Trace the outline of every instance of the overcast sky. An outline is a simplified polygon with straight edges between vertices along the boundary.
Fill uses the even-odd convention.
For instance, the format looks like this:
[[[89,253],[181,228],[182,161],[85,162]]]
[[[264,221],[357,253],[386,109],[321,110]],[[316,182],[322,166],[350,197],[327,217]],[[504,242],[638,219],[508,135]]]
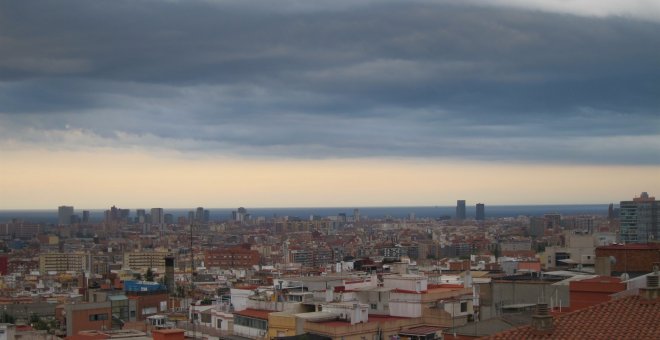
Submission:
[[[660,196],[660,4],[660,1],[635,0],[351,1],[75,1],[4,1],[0,3],[0,150],[3,192],[0,208],[55,206],[59,203],[96,205],[131,204],[235,206],[426,204],[448,204],[463,195],[478,201],[483,196],[494,203],[593,202],[598,199],[625,199],[643,189]],[[477,170],[495,173],[507,165],[517,178],[533,175],[535,169],[556,169],[553,181],[570,184],[572,198],[542,186],[531,192],[484,192],[489,177],[473,189],[454,185],[442,179]],[[393,163],[404,164],[395,189],[380,193],[388,178],[358,188],[348,185],[340,196],[327,193],[328,177],[367,180],[361,169],[389,169]],[[193,166],[205,167],[207,182],[191,187],[187,175]],[[596,183],[577,182],[570,171],[593,171],[603,172]],[[278,192],[291,196],[283,199],[263,193],[272,182],[286,182]],[[111,191],[105,179],[119,176],[128,182],[123,190]],[[231,182],[213,182],[214,176],[223,177],[229,163],[239,176]],[[170,203],[159,201],[156,192],[171,191]],[[47,199],[38,196],[46,188],[61,195]],[[623,172],[634,174],[634,182],[620,184]],[[441,174],[436,181],[419,175],[424,171]],[[163,178],[162,167],[182,171]],[[98,159],[113,159],[121,167],[104,165]],[[401,186],[411,186],[409,195],[397,196]],[[516,186],[515,179],[500,177],[507,187]],[[327,177],[316,178],[319,169],[330,169]],[[230,191],[233,197],[218,197],[217,193]],[[590,195],[574,196],[588,188]],[[620,188],[607,187],[618,180]]]

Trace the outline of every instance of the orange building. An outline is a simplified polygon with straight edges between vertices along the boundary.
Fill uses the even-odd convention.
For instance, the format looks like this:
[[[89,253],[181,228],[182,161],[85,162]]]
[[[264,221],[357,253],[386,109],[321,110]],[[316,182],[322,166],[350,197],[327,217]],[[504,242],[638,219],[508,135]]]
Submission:
[[[112,329],[111,310],[111,302],[102,302],[100,303],[88,303],[68,304],[56,307],[56,317],[61,323],[66,325],[67,336],[75,335],[82,331]]]
[[[616,260],[612,265],[612,271],[620,273],[630,273],[632,272],[647,273],[651,271],[654,263],[660,262],[660,243],[650,243],[648,244],[616,244],[598,247],[595,250],[596,257],[611,257]]]
[[[626,290],[627,288],[626,284],[621,282],[621,278],[600,276],[594,278],[577,281],[572,281],[569,283],[570,305],[570,310],[572,311],[581,309],[607,301],[611,300],[610,295]]]

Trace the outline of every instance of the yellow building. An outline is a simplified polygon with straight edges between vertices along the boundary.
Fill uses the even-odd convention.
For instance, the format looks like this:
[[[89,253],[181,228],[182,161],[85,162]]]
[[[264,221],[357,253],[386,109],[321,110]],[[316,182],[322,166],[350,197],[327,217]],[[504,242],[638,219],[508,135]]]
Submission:
[[[146,272],[150,268],[154,271],[161,273],[165,273],[165,257],[168,256],[168,252],[160,251],[156,251],[152,252],[128,252],[124,253],[123,262],[123,268],[130,269],[135,271]]]
[[[87,255],[83,253],[45,253],[39,255],[39,262],[41,275],[50,272],[63,272],[70,271],[81,272],[87,269]]]
[[[296,330],[296,318],[293,314],[286,312],[273,312],[268,315],[268,336],[270,339],[274,339],[277,337],[284,337],[293,336],[297,335]]]

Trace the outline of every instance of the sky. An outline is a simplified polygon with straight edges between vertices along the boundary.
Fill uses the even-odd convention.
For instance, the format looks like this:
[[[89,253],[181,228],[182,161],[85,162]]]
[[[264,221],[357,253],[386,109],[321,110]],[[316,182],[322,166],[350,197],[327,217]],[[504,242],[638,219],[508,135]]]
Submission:
[[[265,1],[220,0],[41,1],[0,1],[0,209],[52,208],[65,204],[81,208],[128,207],[260,207],[453,205],[457,199],[494,204],[610,203],[632,198],[643,190],[660,197],[660,2],[654,0],[477,0],[337,1],[295,0]]]

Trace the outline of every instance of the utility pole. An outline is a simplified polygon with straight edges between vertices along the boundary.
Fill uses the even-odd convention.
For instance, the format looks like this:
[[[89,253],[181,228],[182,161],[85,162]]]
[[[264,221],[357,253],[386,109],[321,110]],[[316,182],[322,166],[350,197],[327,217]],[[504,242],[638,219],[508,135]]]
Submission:
[[[194,262],[193,239],[193,235],[194,221],[192,221],[190,225],[190,265],[191,263],[190,296],[191,300],[190,305],[190,313],[191,323],[192,327],[193,339],[196,339],[196,332],[194,316],[194,273],[195,267]]]

